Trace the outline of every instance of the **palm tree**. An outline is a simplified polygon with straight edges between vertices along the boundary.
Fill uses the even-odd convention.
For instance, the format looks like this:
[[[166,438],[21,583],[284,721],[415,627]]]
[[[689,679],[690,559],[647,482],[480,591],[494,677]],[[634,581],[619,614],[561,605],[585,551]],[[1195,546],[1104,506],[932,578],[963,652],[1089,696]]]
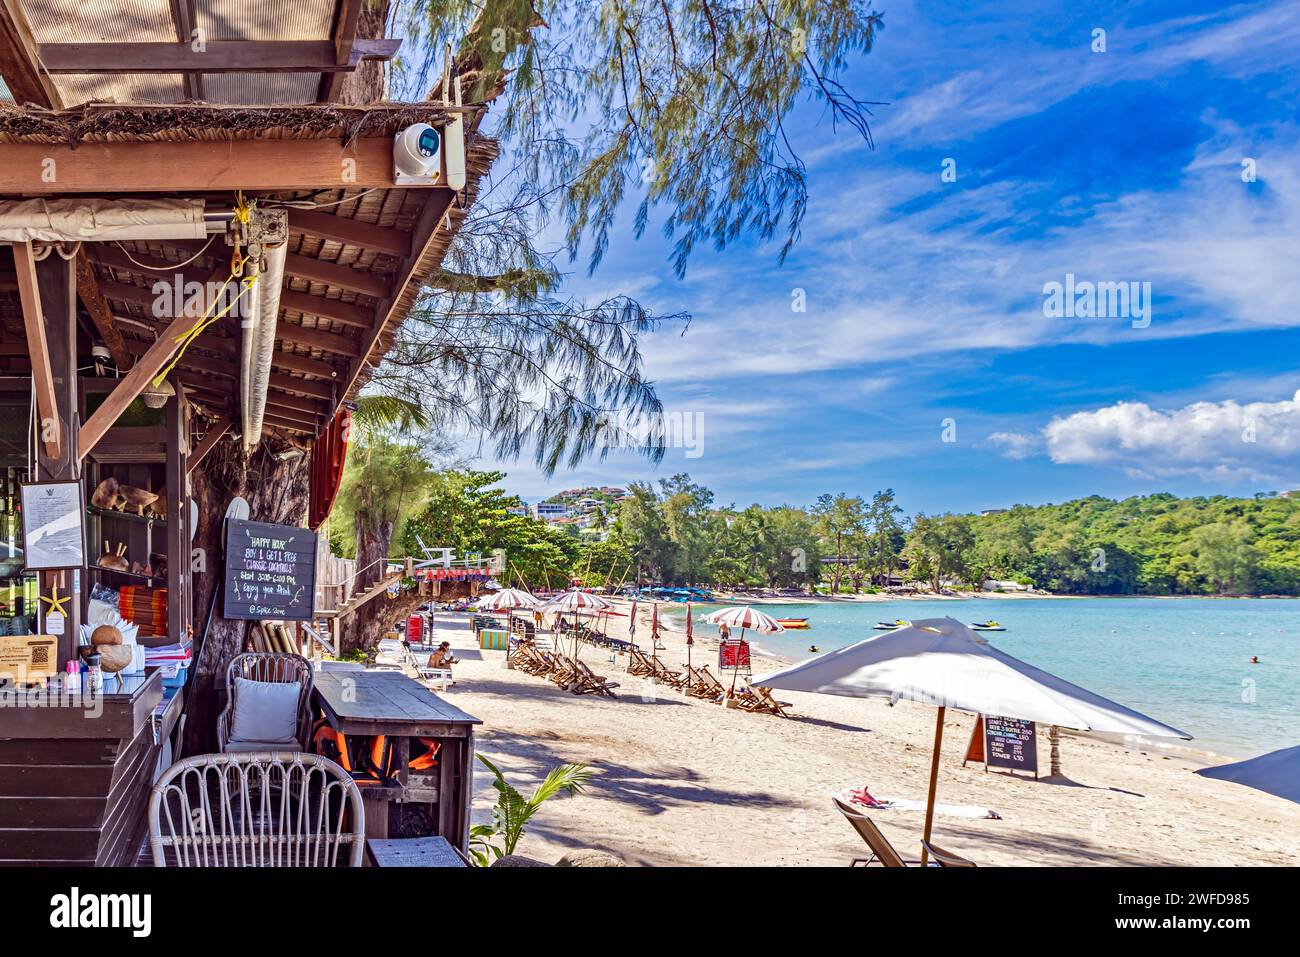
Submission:
[[[498,791],[498,800],[492,811],[492,823],[475,825],[470,831],[471,855],[478,866],[489,866],[492,861],[513,854],[528,822],[545,801],[561,793],[574,795],[582,792],[593,772],[584,765],[565,764],[552,769],[534,792],[531,798],[525,799],[521,793],[506,781],[501,771],[482,754],[475,755],[494,775],[493,785]],[[499,845],[492,838],[502,838]]]

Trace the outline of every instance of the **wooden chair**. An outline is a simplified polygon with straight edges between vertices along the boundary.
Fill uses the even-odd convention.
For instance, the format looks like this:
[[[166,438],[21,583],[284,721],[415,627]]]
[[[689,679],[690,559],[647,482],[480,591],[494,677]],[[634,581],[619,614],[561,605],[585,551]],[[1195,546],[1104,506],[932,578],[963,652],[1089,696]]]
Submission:
[[[652,659],[652,665],[654,666],[653,677],[656,681],[663,683],[680,690],[686,686],[686,678],[681,672],[668,669],[659,659]]]
[[[922,845],[931,860],[939,867],[959,867],[972,868],[977,866],[974,862],[942,849],[933,844],[923,840]]]
[[[306,750],[311,726],[311,700],[314,680],[311,663],[300,655],[284,653],[251,653],[237,654],[228,665],[226,677],[227,704],[219,716],[217,733],[219,751],[226,752],[229,745],[237,694],[236,678],[275,683],[297,683],[299,687],[297,720],[296,725],[299,750]],[[294,750],[285,746],[272,746],[273,750]]]
[[[653,676],[655,671],[653,662],[636,646],[632,644],[629,648],[629,659],[628,672],[636,676],[647,677]]]
[[[618,683],[610,682],[603,676],[594,674],[584,662],[576,661],[576,677],[572,686],[573,694],[588,694],[593,693],[611,698],[616,697],[613,690],[619,687]]]
[[[789,718],[789,716],[784,709],[794,706],[789,702],[781,702],[773,698],[769,689],[763,687],[750,685],[745,690],[741,698],[740,708],[751,712],[771,714]]]
[[[854,858],[849,866],[868,866],[874,862],[887,867],[904,867],[910,865],[918,865],[920,861],[905,861],[870,818],[857,808],[838,798],[833,798],[836,807],[853,827],[872,852],[870,858]]]
[[[696,678],[699,684],[693,684],[688,692],[692,696],[708,700],[718,700],[725,696],[727,690],[716,677],[711,673],[706,665],[696,671]]]
[[[149,806],[149,841],[154,867],[294,867],[361,866],[365,847],[365,819],[360,790],[347,772],[324,756],[297,752],[245,752],[191,756],[170,766],[152,788]]]

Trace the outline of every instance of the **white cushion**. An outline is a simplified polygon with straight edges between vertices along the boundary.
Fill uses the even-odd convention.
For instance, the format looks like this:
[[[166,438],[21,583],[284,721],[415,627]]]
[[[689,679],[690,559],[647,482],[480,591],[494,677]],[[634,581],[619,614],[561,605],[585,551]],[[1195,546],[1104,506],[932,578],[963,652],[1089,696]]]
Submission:
[[[232,742],[256,742],[260,744],[297,744],[298,705],[301,686],[296,682],[264,682],[235,677],[235,697],[230,737]]]

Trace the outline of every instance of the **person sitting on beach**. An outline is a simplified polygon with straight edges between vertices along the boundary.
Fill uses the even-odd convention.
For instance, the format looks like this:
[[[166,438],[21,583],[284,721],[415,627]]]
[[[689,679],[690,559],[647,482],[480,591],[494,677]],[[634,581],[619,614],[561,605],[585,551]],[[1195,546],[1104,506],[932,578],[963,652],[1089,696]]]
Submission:
[[[443,641],[431,654],[427,662],[427,667],[433,669],[449,669],[451,665],[460,661],[453,656],[450,647],[449,642]]]

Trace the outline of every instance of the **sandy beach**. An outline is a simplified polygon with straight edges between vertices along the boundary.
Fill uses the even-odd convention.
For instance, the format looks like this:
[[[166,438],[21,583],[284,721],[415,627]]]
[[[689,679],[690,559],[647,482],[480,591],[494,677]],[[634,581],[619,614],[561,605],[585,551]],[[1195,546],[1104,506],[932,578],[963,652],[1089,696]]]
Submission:
[[[865,848],[831,803],[830,795],[866,785],[876,798],[924,801],[935,712],[921,705],[783,692],[777,696],[793,703],[791,719],[727,709],[626,674],[627,657],[586,646],[580,656],[595,672],[620,683],[615,699],[573,695],[542,678],[506,668],[504,652],[477,650],[465,615],[441,614],[435,619],[436,641],[448,640],[463,658],[444,697],[484,721],[476,745],[526,794],[551,767],[566,762],[589,764],[597,773],[585,794],[547,802],[519,846],[519,853],[550,863],[572,848],[604,848],[634,865],[846,865]],[[1191,748],[1124,744],[1066,733],[1061,744],[1063,778],[1037,780],[960,764],[976,719],[957,712],[947,720],[938,802],[992,808],[1002,819],[938,815],[934,827],[934,842],[984,865],[1300,865],[1300,805],[1237,785],[1199,777],[1194,769],[1225,760]],[[917,811],[881,810],[871,816],[906,858],[918,854],[923,815]],[[486,820],[496,797],[485,768],[476,774],[475,821]],[[673,667],[687,659],[683,634],[663,632],[660,658]],[[716,666],[716,639],[697,635],[692,661]],[[641,607],[636,634],[643,648],[649,648],[648,609]],[[1039,767],[1048,768],[1047,734],[1039,733]],[[628,618],[612,618],[610,635],[625,636]],[[781,663],[758,654],[755,673]]]

